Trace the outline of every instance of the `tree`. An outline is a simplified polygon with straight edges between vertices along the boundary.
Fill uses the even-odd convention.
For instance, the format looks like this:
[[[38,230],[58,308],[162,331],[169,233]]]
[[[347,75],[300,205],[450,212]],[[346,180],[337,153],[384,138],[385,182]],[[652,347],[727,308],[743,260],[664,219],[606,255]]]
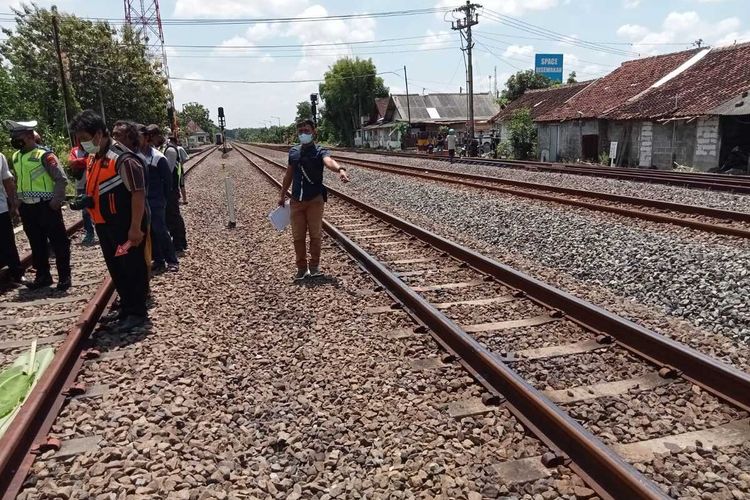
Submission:
[[[144,123],[166,124],[167,82],[147,56],[145,49],[132,29],[125,27],[119,32],[106,23],[88,21],[62,12],[59,16],[60,40],[65,72],[69,83],[72,111],[84,108],[100,109],[103,102],[107,122],[112,123],[119,119],[131,119]],[[29,105],[25,118],[39,120],[41,130],[61,134],[67,132],[57,56],[53,45],[52,28],[53,12],[33,5],[13,10],[15,17],[15,27],[1,29],[6,38],[0,45],[0,61],[11,67],[11,75]]]
[[[209,110],[201,104],[196,102],[190,102],[183,105],[182,110],[177,113],[181,129],[182,128],[186,127],[191,120],[199,126],[204,131],[213,135],[218,128],[210,118]]]
[[[527,108],[520,108],[512,114],[509,126],[510,145],[514,158],[518,160],[527,160],[534,159],[537,145],[537,130],[533,122],[531,115],[531,111]]]
[[[301,101],[297,103],[295,122],[306,119],[312,119],[312,109],[310,101]]]
[[[505,88],[501,93],[501,99],[506,103],[514,100],[521,96],[527,90],[548,88],[557,84],[554,81],[543,75],[536,73],[532,70],[520,71],[510,77],[505,84]]]
[[[369,111],[375,98],[388,96],[389,92],[382,79],[377,76],[376,68],[371,59],[364,60],[357,58],[344,58],[339,60],[324,74],[324,81],[319,86],[320,98],[325,101],[325,107],[322,113],[323,119],[327,121],[331,128],[333,139],[348,145],[353,145],[354,132],[360,125],[360,111],[365,112]]]
[[[571,71],[568,76],[566,83],[569,84],[577,83],[577,76],[575,71]]]

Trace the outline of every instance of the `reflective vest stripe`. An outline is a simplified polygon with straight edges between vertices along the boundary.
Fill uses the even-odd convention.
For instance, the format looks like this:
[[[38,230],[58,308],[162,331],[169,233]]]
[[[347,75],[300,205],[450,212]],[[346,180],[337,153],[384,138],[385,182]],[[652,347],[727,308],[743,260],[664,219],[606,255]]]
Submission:
[[[99,185],[99,194],[101,195],[106,193],[125,183],[121,177],[117,176],[116,178],[111,181],[108,181]]]
[[[17,191],[19,199],[25,199],[40,198],[45,200],[53,198],[54,186],[54,181],[45,168],[43,162],[44,155],[49,152],[45,149],[39,147],[25,153],[18,151],[14,152],[12,159],[13,166],[17,179]]]

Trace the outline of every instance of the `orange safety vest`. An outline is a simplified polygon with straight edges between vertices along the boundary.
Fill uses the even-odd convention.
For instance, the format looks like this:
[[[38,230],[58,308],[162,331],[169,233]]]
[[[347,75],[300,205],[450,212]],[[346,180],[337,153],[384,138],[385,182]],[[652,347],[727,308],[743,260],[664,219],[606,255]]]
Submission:
[[[131,210],[131,196],[119,172],[119,160],[126,154],[134,154],[124,146],[113,141],[105,155],[101,157],[94,155],[89,155],[88,159],[86,179],[86,193],[93,201],[93,207],[87,209],[95,224],[116,223],[130,224]]]

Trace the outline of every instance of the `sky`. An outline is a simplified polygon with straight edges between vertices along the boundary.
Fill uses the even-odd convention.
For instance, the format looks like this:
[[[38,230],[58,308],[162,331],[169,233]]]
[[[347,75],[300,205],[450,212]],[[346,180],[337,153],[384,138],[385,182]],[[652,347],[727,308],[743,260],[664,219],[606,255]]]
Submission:
[[[227,127],[259,127],[269,123],[289,123],[294,119],[297,101],[308,100],[326,71],[340,56],[371,58],[392,93],[405,93],[404,66],[407,66],[409,93],[466,92],[466,77],[459,33],[450,29],[454,14],[447,11],[459,5],[459,0],[362,0],[357,2],[342,0],[162,0],[160,4],[172,86],[177,107],[194,100],[208,107],[215,122],[218,105],[225,108]],[[719,46],[750,40],[750,10],[746,0],[482,0],[478,25],[474,27],[474,76],[476,93],[492,90],[495,70],[499,89],[515,71],[534,68],[534,53],[564,53],[564,73],[575,71],[579,81],[603,76],[626,60],[688,49],[700,38],[704,45]],[[56,0],[57,9],[86,17],[123,18],[123,0]],[[313,22],[251,22],[260,19],[296,18],[375,13],[438,8],[445,11],[372,18],[364,17]],[[182,19],[233,19],[236,23],[219,25],[178,25],[169,20]],[[178,78],[198,80],[282,81],[291,83],[226,83],[184,80]],[[0,13],[6,13],[20,0],[0,0]],[[52,1],[36,0],[38,5],[48,7]]]

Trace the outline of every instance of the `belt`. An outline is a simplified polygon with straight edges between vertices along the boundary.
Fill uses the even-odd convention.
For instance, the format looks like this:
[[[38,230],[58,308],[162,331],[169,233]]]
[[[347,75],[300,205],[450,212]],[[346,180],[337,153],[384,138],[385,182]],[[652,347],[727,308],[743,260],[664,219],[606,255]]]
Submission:
[[[25,204],[34,204],[39,203],[44,200],[40,199],[42,198],[36,197],[34,198],[26,198],[20,199],[21,202]]]

